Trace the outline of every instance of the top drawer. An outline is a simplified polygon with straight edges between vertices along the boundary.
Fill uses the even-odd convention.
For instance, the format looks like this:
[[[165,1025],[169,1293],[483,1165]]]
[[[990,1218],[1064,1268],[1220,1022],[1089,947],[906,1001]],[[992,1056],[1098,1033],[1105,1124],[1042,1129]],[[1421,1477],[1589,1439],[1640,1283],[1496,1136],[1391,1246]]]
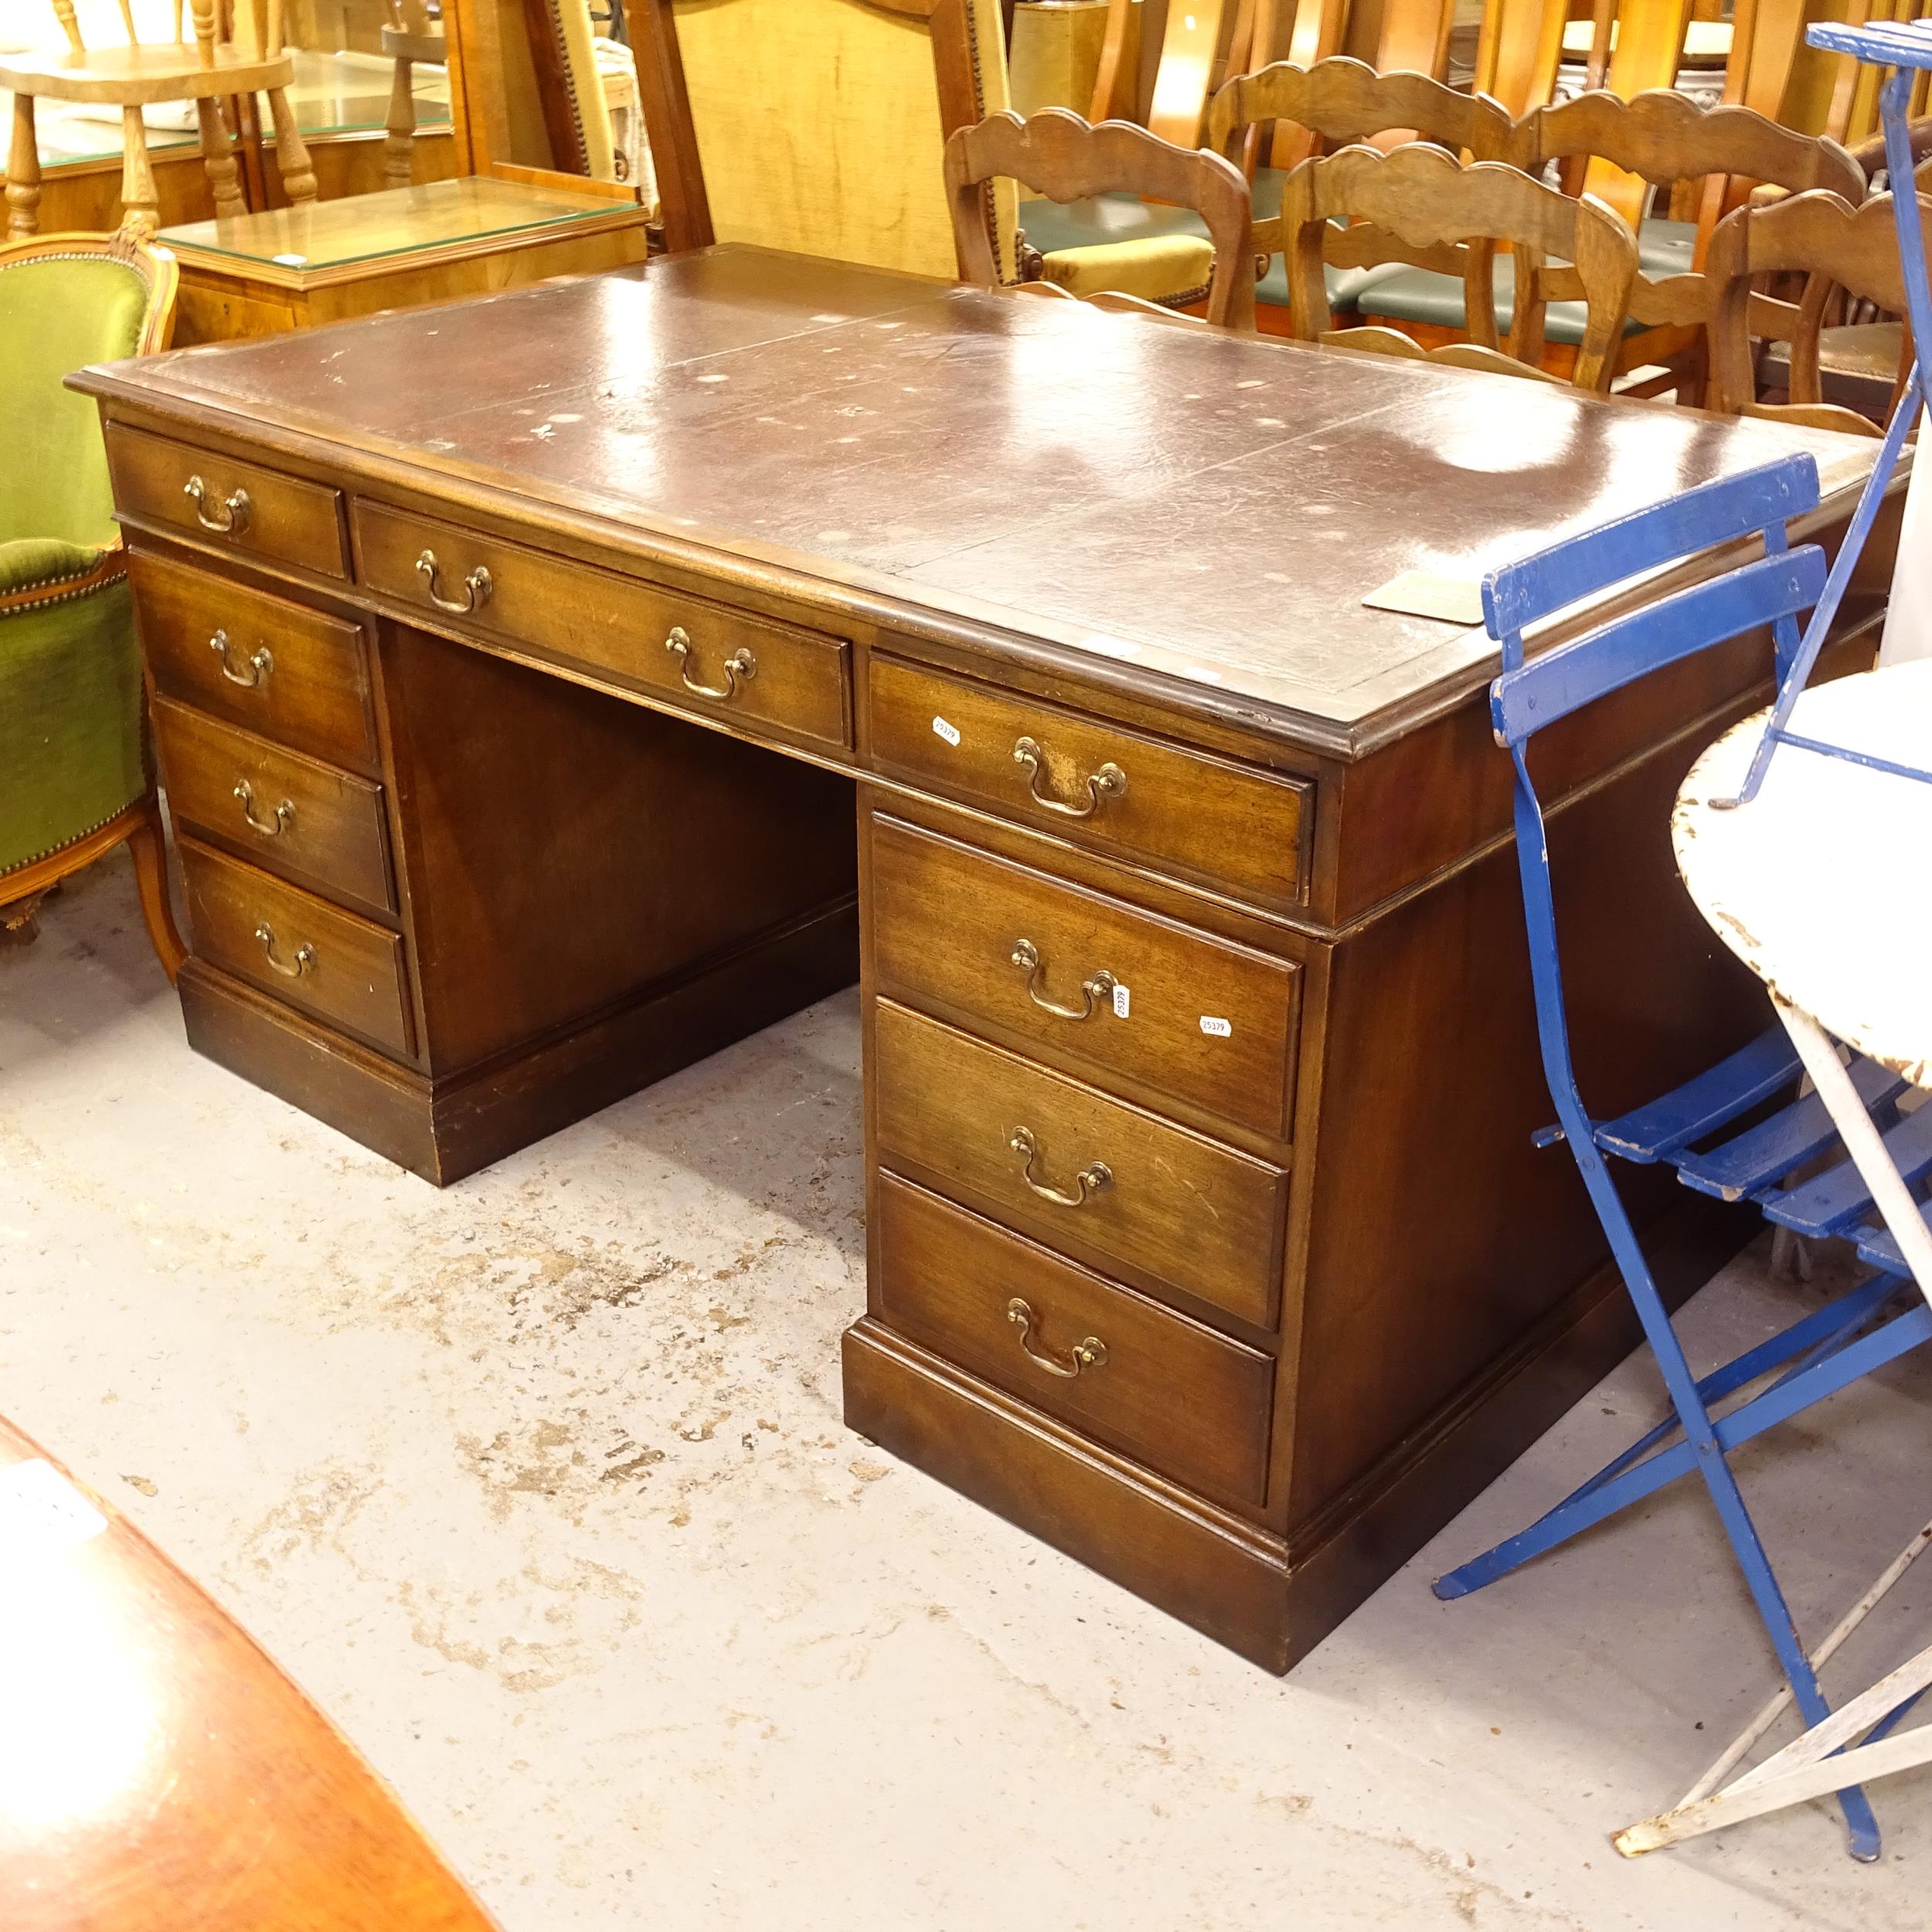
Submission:
[[[930,783],[948,795],[985,801],[1005,816],[1058,832],[1096,849],[1145,859],[1170,872],[1193,876],[1263,901],[1298,905],[1306,897],[1305,856],[1313,787],[1146,737],[1109,722],[876,655],[869,672],[870,751],[877,769]]]
[[[519,642],[624,676],[690,711],[754,724],[842,750],[849,747],[848,647],[838,639],[747,616],[625,577],[359,501],[353,512],[363,581],[371,590],[465,628]]]
[[[213,455],[114,423],[105,432],[117,510],[129,517],[180,530],[223,548],[291,564],[322,576],[346,579],[348,570],[338,492],[225,456]]]

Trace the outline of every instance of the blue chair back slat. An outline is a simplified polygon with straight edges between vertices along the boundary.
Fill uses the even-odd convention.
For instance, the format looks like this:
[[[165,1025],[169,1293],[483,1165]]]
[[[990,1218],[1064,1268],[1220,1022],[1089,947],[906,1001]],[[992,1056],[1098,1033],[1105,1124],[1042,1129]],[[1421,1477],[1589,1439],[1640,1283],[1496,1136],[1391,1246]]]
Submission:
[[[1815,604],[1825,580],[1826,563],[1822,549],[1810,545],[1767,556],[1666,598],[1503,672],[1492,685],[1492,712],[1498,741],[1513,747],[1570,713],[1639,678],[1729,638],[1785,618]]]
[[[1932,22],[1881,22],[1855,27],[1837,23],[1819,22],[1807,28],[1805,39],[1815,48],[1843,53],[1871,63],[1920,68],[1932,66]]]
[[[1781,532],[1789,517],[1815,509],[1820,499],[1816,461],[1808,454],[1788,457],[1713,483],[1605,525],[1489,573],[1481,589],[1488,634],[1499,641],[1562,608],[1621,582],[1717,544],[1758,532]]]
[[[1847,1158],[1825,1173],[1769,1196],[1760,1202],[1768,1219],[1799,1233],[1821,1237],[1841,1233],[1872,1210],[1872,1192],[1855,1163]],[[1904,1115],[1883,1138],[1886,1151],[1906,1185],[1911,1188],[1932,1172],[1932,1105]]]

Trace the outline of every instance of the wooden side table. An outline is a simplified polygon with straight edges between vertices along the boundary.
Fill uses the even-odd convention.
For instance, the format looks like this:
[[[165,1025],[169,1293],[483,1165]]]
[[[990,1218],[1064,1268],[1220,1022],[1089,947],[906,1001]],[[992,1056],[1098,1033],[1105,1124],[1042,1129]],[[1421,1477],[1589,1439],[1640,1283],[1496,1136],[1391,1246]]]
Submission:
[[[633,189],[588,180],[570,187],[486,176],[468,176],[343,199],[189,224],[164,231],[160,239],[179,258],[182,277],[175,337],[179,346],[272,335],[372,313],[525,286],[553,276],[628,266],[645,258],[648,215]]]

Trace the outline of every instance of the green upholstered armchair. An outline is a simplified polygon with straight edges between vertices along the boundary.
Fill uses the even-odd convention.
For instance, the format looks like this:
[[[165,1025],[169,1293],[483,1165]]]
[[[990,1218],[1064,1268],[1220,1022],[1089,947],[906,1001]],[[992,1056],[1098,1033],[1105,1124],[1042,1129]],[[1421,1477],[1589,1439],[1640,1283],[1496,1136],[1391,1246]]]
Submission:
[[[178,273],[172,257],[126,229],[116,236],[58,234],[0,247],[0,926],[28,927],[39,899],[60,879],[124,841],[131,845],[148,934],[172,981],[184,954],[169,910],[162,820],[145,734],[142,674],[100,426],[94,403],[63,387],[63,378],[83,366],[162,349],[171,331]]]

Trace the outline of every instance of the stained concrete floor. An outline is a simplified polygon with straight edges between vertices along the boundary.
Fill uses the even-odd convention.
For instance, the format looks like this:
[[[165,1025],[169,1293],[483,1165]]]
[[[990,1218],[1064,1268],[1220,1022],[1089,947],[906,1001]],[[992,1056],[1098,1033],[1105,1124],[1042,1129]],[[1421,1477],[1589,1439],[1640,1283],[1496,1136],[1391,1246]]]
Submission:
[[[1877,1788],[1885,1861],[1855,1866],[1821,1804],[1632,1864],[1614,1855],[1606,1834],[1676,1795],[1767,1691],[1772,1670],[1706,1506],[1685,1492],[1473,1600],[1438,1605],[1427,1577],[1530,1517],[1658,1413],[1656,1380],[1641,1358],[1627,1363],[1284,1682],[1274,1681],[854,1437],[840,1423],[836,1339],[863,1295],[857,1002],[843,995],[442,1194],[186,1052],[177,1009],[145,943],[128,872],[111,862],[49,906],[36,944],[0,949],[0,1407],[107,1494],[247,1625],[371,1757],[511,1932],[1283,1932],[1373,1926],[1424,1932],[1923,1927],[1932,1784],[1916,1773]],[[1905,1364],[1753,1447],[1740,1466],[1807,1628],[1818,1631],[1931,1510],[1932,1373]],[[1706,1359],[1761,1333],[1804,1291],[1770,1286],[1755,1253],[1699,1297],[1688,1327]],[[1906,1583],[1832,1675],[1860,1683],[1924,1641],[1932,1577]]]

